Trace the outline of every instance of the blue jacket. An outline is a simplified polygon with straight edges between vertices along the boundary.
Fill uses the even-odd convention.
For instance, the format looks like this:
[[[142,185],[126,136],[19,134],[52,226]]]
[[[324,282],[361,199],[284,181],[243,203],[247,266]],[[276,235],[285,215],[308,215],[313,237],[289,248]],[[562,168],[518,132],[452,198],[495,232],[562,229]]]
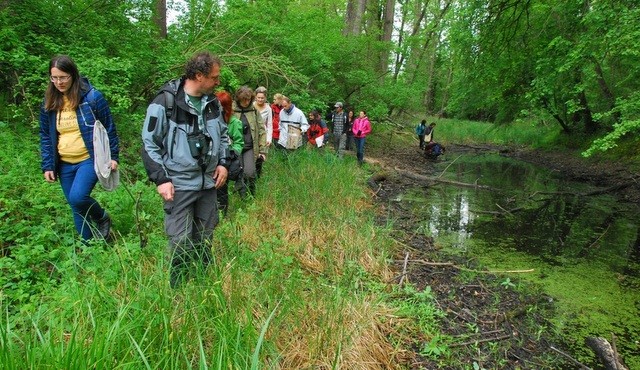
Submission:
[[[80,132],[85,145],[92,161],[94,160],[93,139],[93,130],[96,119],[100,120],[107,131],[109,139],[111,155],[112,160],[119,161],[119,143],[115,125],[108,105],[106,100],[102,94],[92,86],[86,78],[82,78],[81,85],[81,99],[76,111]],[[41,167],[43,171],[54,171],[57,175],[59,172],[58,137],[57,124],[57,111],[48,111],[44,109],[44,102],[40,110],[40,145],[42,160]]]

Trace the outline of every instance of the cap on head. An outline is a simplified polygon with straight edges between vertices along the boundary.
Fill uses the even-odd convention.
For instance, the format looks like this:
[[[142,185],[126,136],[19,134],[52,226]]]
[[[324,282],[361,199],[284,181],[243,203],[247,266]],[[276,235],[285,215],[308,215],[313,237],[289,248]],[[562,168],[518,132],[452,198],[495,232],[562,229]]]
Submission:
[[[342,108],[343,106],[342,102],[336,102],[334,107],[338,108],[338,107]]]

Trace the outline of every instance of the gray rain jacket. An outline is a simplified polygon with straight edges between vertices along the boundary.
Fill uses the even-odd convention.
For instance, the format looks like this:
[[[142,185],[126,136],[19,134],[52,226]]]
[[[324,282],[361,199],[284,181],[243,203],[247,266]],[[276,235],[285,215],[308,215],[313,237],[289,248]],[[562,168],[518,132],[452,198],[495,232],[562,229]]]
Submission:
[[[209,96],[203,106],[204,125],[200,125],[200,130],[207,138],[209,149],[206,154],[209,159],[204,165],[192,156],[187,139],[189,134],[197,131],[198,115],[196,111],[188,105],[186,101],[187,97],[183,89],[184,79],[169,81],[163,86],[160,92],[148,107],[142,133],[143,146],[142,153],[143,162],[149,179],[158,185],[171,181],[177,191],[194,191],[214,188],[215,184],[213,177],[214,171],[219,164],[227,167],[227,159],[229,155],[229,139],[220,104],[215,96]],[[167,93],[174,96],[172,109],[167,112]]]

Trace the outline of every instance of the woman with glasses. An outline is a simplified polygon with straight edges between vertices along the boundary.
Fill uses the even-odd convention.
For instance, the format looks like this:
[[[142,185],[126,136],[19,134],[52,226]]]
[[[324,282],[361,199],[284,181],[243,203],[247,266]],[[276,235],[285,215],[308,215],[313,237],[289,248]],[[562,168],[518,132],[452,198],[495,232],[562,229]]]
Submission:
[[[117,170],[119,152],[116,128],[108,105],[103,95],[90,84],[86,78],[80,76],[77,66],[71,58],[64,55],[53,57],[49,65],[49,82],[40,114],[40,142],[44,177],[47,182],[54,182],[59,179],[64,195],[72,210],[75,228],[85,242],[95,236],[110,241],[111,220],[108,214],[90,194],[98,180],[94,167],[93,129],[97,119],[101,122],[108,133],[111,158],[111,170]]]

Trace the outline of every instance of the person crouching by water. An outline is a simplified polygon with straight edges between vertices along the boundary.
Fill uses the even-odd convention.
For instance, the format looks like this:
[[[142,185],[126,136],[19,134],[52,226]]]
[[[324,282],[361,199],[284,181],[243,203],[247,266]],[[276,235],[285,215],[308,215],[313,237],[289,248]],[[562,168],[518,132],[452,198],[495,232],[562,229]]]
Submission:
[[[362,165],[364,158],[364,151],[365,139],[367,135],[371,132],[371,125],[365,111],[360,111],[358,116],[355,120],[352,127],[352,132],[354,133],[354,137],[356,146],[358,164]]]
[[[320,113],[316,110],[314,110],[309,113],[309,122],[310,126],[307,132],[308,143],[314,146],[319,148],[324,146],[326,135],[329,131],[326,122],[322,119]]]
[[[43,173],[46,182],[53,182],[59,179],[65,197],[72,210],[75,228],[85,242],[96,236],[105,240],[110,240],[111,217],[90,194],[98,181],[94,166],[93,130],[98,119],[105,128],[109,139],[112,171],[117,170],[119,154],[118,139],[115,125],[107,102],[102,93],[95,89],[86,78],[80,76],[77,66],[69,56],[62,55],[52,58],[49,64],[49,83],[40,112],[40,141]]]

